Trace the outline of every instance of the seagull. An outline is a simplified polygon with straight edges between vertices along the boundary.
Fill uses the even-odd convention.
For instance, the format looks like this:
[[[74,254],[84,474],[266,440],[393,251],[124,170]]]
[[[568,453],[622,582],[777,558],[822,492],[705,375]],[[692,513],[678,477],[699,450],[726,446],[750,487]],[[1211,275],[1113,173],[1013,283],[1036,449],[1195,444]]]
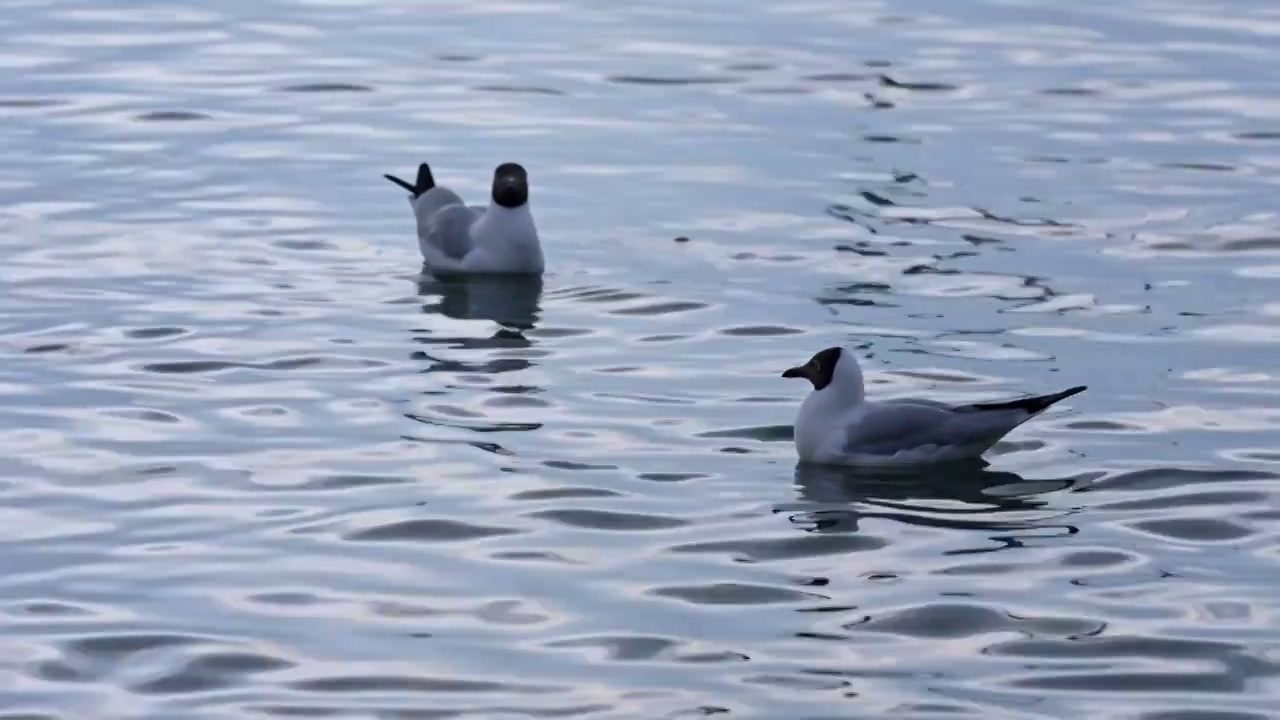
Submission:
[[[815,464],[853,466],[892,466],[926,464],[977,459],[1010,431],[1060,401],[1088,389],[1080,385],[1056,393],[1001,402],[950,405],[922,399],[905,399],[876,402],[866,400],[862,371],[854,354],[844,347],[830,347],[816,353],[806,364],[784,370],[782,378],[807,378],[814,389],[802,403],[795,425],[794,440],[800,461]]]
[[[385,178],[410,193],[409,201],[416,217],[419,246],[425,265],[438,274],[543,274],[544,260],[537,232],[528,202],[529,192],[527,172],[520,164],[508,162],[495,168],[488,207],[467,206],[455,191],[436,185],[428,163],[420,164],[414,185],[390,174],[384,174]]]

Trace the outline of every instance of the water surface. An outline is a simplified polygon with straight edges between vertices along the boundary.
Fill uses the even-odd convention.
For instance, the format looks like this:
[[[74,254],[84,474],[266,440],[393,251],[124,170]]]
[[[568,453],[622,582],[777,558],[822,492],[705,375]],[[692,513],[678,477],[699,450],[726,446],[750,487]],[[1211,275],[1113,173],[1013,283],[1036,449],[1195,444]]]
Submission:
[[[1274,716],[1277,699],[1277,341],[1280,11],[1260,0],[1225,3],[1120,0],[1088,11],[1035,2],[646,3],[287,0],[208,7],[10,0],[0,4],[0,253],[0,541],[0,718],[788,718],[1122,718],[1138,720],[1252,720]],[[888,476],[798,467],[788,438],[802,388],[777,374],[836,342],[858,349],[877,397],[923,393],[956,402],[1091,387],[999,444],[987,469]],[[480,202],[495,164],[516,159],[528,168],[551,271],[540,284],[423,281],[404,194],[380,178],[426,160],[441,180]]]

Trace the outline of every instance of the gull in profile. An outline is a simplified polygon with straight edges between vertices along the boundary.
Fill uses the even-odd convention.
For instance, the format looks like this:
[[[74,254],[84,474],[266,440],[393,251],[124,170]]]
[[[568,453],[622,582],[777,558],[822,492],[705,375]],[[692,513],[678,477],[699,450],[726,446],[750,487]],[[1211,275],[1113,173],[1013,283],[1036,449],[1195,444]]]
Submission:
[[[829,465],[870,466],[927,464],[976,459],[1015,428],[1060,401],[1086,390],[1086,386],[1077,386],[1056,393],[1000,402],[949,405],[921,399],[904,399],[875,402],[866,400],[863,375],[855,355],[844,347],[830,347],[815,353],[807,363],[783,371],[782,378],[806,378],[814,388],[802,404],[795,424],[794,443],[801,462]]]

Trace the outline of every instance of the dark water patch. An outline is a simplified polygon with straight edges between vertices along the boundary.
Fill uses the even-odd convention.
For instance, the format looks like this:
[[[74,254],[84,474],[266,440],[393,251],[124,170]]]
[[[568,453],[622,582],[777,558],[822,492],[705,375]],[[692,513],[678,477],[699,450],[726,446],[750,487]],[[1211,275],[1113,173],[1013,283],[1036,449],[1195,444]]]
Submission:
[[[330,693],[344,693],[399,692],[429,694],[446,693],[507,693],[536,694],[558,692],[558,688],[547,686],[525,685],[484,680],[475,680],[456,677],[432,677],[424,675],[407,676],[395,675],[347,675],[315,678],[289,682],[289,688],[305,692]]]
[[[292,663],[281,659],[259,654],[225,652],[208,654],[190,660],[180,667],[131,686],[130,691],[142,695],[167,695],[199,693],[241,685],[248,676],[294,667]]]
[[[532,86],[492,85],[477,85],[471,89],[481,92],[487,92],[521,94],[556,96],[567,95],[564,91],[551,88]]]
[[[1201,171],[1208,172],[1235,172],[1237,168],[1230,165],[1218,163],[1196,162],[1173,162],[1171,163],[1163,163],[1159,166],[1167,169]]]
[[[1265,449],[1246,449],[1234,451],[1229,455],[1232,459],[1243,462],[1280,463],[1280,451],[1269,450]]]
[[[281,92],[296,93],[361,93],[372,92],[373,88],[363,84],[332,82],[323,82],[321,83],[308,83],[285,86],[281,88]]]
[[[510,496],[511,500],[522,501],[557,500],[563,499],[586,498],[621,497],[620,493],[602,488],[582,487],[559,487],[557,488],[550,488],[520,491]]]
[[[1280,141],[1280,130],[1275,131],[1246,131],[1233,133],[1233,136],[1238,139],[1250,141]]]
[[[1268,496],[1264,493],[1255,491],[1215,490],[1200,490],[1185,493],[1167,494],[1131,500],[1112,502],[1097,506],[1099,510],[1120,511],[1136,511],[1204,507],[1216,505],[1238,505],[1245,506],[1266,503]]]
[[[187,122],[212,119],[212,116],[204,113],[193,111],[153,111],[136,115],[134,119],[147,122]]]
[[[1138,716],[1138,720],[1270,720],[1272,716],[1259,713],[1223,710],[1189,708],[1185,709],[1162,710],[1144,713]]]
[[[531,513],[530,516],[577,528],[612,531],[649,531],[678,528],[687,525],[688,521],[676,517],[647,514],[618,512],[588,509],[556,509]]]
[[[899,81],[886,74],[880,74],[878,77],[880,84],[885,87],[921,92],[932,92],[951,91],[959,89],[958,86],[947,83],[937,82],[905,82]]]
[[[660,658],[679,645],[678,641],[669,638],[638,636],[603,636],[596,637],[572,638],[547,642],[545,646],[554,649],[599,649],[605,652],[604,660],[626,662],[633,661],[648,661]]]
[[[86,636],[72,640],[66,645],[68,651],[89,659],[109,661],[113,663],[126,661],[131,655],[163,648],[189,645],[206,642],[205,638],[177,634],[145,632],[141,633],[118,633]]]
[[[38,662],[31,667],[30,673],[41,680],[56,683],[85,683],[100,679],[101,673],[85,668],[77,667],[61,660],[52,659]]]
[[[505,394],[510,388],[491,388],[494,393],[504,393],[486,398],[483,404],[486,408],[531,408],[544,409],[553,407],[552,403],[536,397],[529,396]],[[529,390],[535,393],[536,390]]]
[[[470,430],[475,433],[507,433],[530,432],[544,426],[540,423],[500,423],[500,421],[489,421],[489,423],[453,423],[413,413],[407,413],[403,415],[409,419],[425,425],[433,425],[444,428],[454,428],[462,430]],[[501,450],[497,446],[492,450]]]
[[[1062,96],[1083,97],[1095,96],[1101,94],[1099,90],[1090,88],[1076,87],[1056,87],[1043,90],[1042,93],[1048,95]]]
[[[920,140],[912,138],[895,135],[883,134],[868,134],[862,136],[862,140],[867,143],[884,144],[891,144],[896,143],[917,145],[922,143]]]
[[[1074,420],[1063,423],[1067,429],[1086,432],[1144,433],[1148,432],[1148,428],[1132,423],[1113,420]]]
[[[747,684],[771,687],[794,692],[831,691],[853,687],[853,683],[847,680],[835,678],[800,675],[757,674],[745,677],[742,681]]]
[[[105,416],[129,420],[167,424],[180,424],[184,422],[182,418],[163,411],[144,408],[130,408],[115,410],[104,410],[100,413]]]
[[[9,97],[7,98],[0,98],[0,109],[32,109],[56,107],[66,105],[67,101],[55,98],[21,97]]]
[[[1192,672],[1137,672],[1112,670],[1104,673],[1075,672],[1068,675],[1048,675],[1019,678],[1008,683],[1016,688],[1043,690],[1165,694],[1175,687],[1179,693],[1232,693],[1241,692],[1246,688],[1243,680],[1231,677]]]
[[[638,342],[651,343],[668,343],[684,341],[688,339],[688,335],[674,334],[664,334],[660,335],[654,335],[637,338]]]
[[[668,301],[644,305],[613,309],[609,311],[610,314],[628,316],[660,316],[684,313],[709,308],[707,304],[694,301]]]
[[[884,257],[890,254],[886,251],[869,247],[866,243],[861,244],[839,244],[834,246],[835,251],[843,253],[852,253],[864,257]],[[864,301],[870,305],[876,304],[871,301]]]
[[[682,482],[707,478],[707,474],[692,472],[643,472],[635,476],[639,479],[656,482]]]
[[[266,489],[274,489],[287,490],[300,487],[304,489],[324,491],[339,491],[375,487],[406,484],[414,482],[414,478],[407,476],[381,475],[345,473],[339,473],[313,478],[299,486],[260,486]]]
[[[489,557],[498,560],[521,562],[543,562],[556,564],[575,565],[581,564],[555,552],[539,550],[506,550],[492,553]]]
[[[617,466],[611,464],[607,464],[580,462],[565,460],[548,460],[543,462],[544,466],[555,469],[575,471],[601,471],[616,470]]]
[[[878,79],[878,75],[867,73],[839,72],[831,72],[827,73],[820,73],[805,75],[800,78],[803,80],[817,82],[843,83],[856,82],[860,82],[873,79]]]
[[[686,543],[668,548],[673,553],[724,554],[736,561],[755,562],[765,562],[870,551],[886,547],[887,541],[877,537],[861,534],[827,534],[817,535],[806,535],[771,538],[745,538],[732,540]]]
[[[71,349],[71,345],[64,343],[47,343],[26,347],[23,352],[30,354],[43,354],[61,352]]]
[[[312,593],[303,591],[272,591],[253,594],[249,596],[249,600],[255,603],[288,606],[305,606],[319,604],[323,602],[321,598]]]
[[[761,337],[803,334],[804,330],[782,326],[770,325],[748,325],[718,329],[717,333],[730,336],[755,337]]]
[[[124,332],[125,336],[134,339],[140,339],[144,340],[159,339],[180,336],[189,334],[193,331],[187,328],[177,327],[168,327],[163,326],[159,327],[134,328]]]
[[[675,586],[660,587],[650,590],[648,594],[678,600],[697,605],[755,605],[797,603],[815,600],[828,599],[821,595],[785,588],[754,584],[724,582],[699,585]]]
[[[1251,529],[1221,518],[1195,517],[1180,517],[1176,518],[1156,519],[1131,523],[1134,528],[1172,540],[1208,543],[1237,541],[1255,534]]]
[[[1167,637],[1128,635],[1088,636],[1061,638],[1027,638],[1003,641],[987,646],[985,653],[995,656],[1008,656],[1028,659],[1093,660],[1125,658],[1159,660],[1223,660],[1238,655],[1242,648],[1234,644],[1217,641]]]
[[[762,87],[751,87],[743,88],[740,92],[747,95],[778,96],[803,95],[811,94],[812,90],[800,87],[774,86],[764,86]]]
[[[1128,553],[1118,550],[1078,550],[1066,554],[1060,558],[1059,563],[1064,567],[1101,568],[1114,567],[1137,562],[1138,558]]]
[[[1005,245],[1006,241],[994,237],[969,233],[961,234],[961,239],[970,244],[975,246],[996,245]]]
[[[725,84],[742,82],[743,78],[724,76],[661,76],[639,75],[610,75],[605,78],[608,82],[631,85],[668,86],[681,86]]]
[[[1036,618],[1020,617],[981,605],[938,602],[907,608],[851,625],[846,628],[921,638],[958,638],[1004,631],[1019,631],[1037,634],[1076,635],[1096,632],[1100,626],[1099,621],[1067,618]]]
[[[450,519],[429,518],[405,520],[376,526],[349,533],[343,538],[351,541],[362,542],[452,542],[475,540],[514,534],[519,534],[519,529],[478,525]]]
[[[273,242],[272,245],[278,248],[290,250],[307,251],[328,251],[338,249],[335,244],[325,240],[313,239],[281,239]]]
[[[90,617],[95,614],[92,610],[72,604],[56,601],[31,601],[21,603],[4,611],[8,614],[15,616],[29,616],[39,618],[51,618],[64,617],[69,618]]]
[[[1167,489],[1202,483],[1219,483],[1249,481],[1274,481],[1279,475],[1261,471],[1234,469],[1152,468],[1113,475],[1097,483],[1096,487],[1101,490],[1140,490],[1147,491]]]
[[[388,366],[388,362],[366,358],[354,358],[338,356],[304,356],[257,363],[224,361],[171,361],[145,364],[140,368],[146,372],[169,374],[213,374],[238,369],[247,369],[271,371],[291,371],[315,369],[324,370],[360,370]]]
[[[1256,237],[1227,239],[1217,244],[1214,249],[1227,251],[1240,252],[1273,251],[1280,250],[1280,236],[1260,236]]]
[[[553,292],[554,296],[569,298],[576,301],[591,303],[613,303],[652,297],[648,294],[643,292],[607,287],[587,286],[566,288]]]

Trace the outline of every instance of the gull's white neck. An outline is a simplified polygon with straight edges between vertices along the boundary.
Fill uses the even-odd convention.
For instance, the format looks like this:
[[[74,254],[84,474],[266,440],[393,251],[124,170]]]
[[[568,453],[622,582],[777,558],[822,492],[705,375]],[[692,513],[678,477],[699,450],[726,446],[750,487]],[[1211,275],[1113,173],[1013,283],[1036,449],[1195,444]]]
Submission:
[[[528,202],[516,208],[509,208],[498,204],[491,200],[489,206],[474,227],[473,234],[478,235],[488,235],[497,240],[504,240],[512,242],[521,242],[536,241],[537,233]]]
[[[484,214],[476,221],[471,230],[472,236],[490,252],[497,256],[504,256],[513,264],[527,271],[541,271],[544,267],[544,260],[536,228],[528,203],[516,208],[509,208],[491,201]]]
[[[844,358],[837,366],[831,382],[821,390],[812,390],[802,403],[795,424],[795,442],[801,458],[811,460],[819,457],[824,443],[829,438],[831,429],[843,426],[842,418],[855,411],[864,402],[864,387],[860,369],[856,364],[846,365],[851,358]]]

